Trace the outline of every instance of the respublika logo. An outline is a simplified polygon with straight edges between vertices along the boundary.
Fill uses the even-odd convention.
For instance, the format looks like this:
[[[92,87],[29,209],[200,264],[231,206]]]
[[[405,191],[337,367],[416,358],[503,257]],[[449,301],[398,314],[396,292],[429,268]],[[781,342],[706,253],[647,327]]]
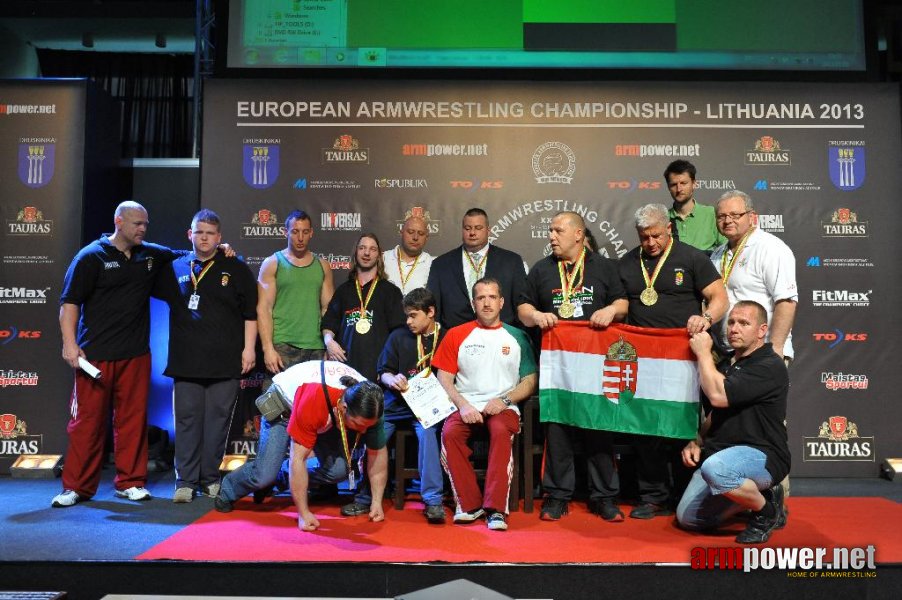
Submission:
[[[283,238],[287,235],[284,226],[278,219],[277,214],[268,209],[260,209],[252,215],[250,222],[241,224],[241,239],[266,239]]]
[[[45,219],[41,210],[33,206],[25,206],[18,211],[15,220],[7,220],[6,234],[12,236],[52,236],[52,231],[53,221]]]
[[[428,189],[428,180],[421,178],[376,178],[374,181],[374,188],[379,189]]]
[[[280,165],[280,139],[244,139],[243,144],[243,176],[246,183],[254,189],[265,189],[274,185],[278,178]]]
[[[782,148],[779,141],[771,136],[763,136],[755,141],[754,148],[745,152],[745,164],[757,166],[787,166],[791,165],[791,154],[790,150]]]
[[[772,233],[780,233],[784,232],[783,215],[781,214],[758,214],[757,219],[758,227],[763,230]]]
[[[27,430],[27,423],[13,413],[0,414],[0,456],[12,456],[40,454],[42,445],[42,435],[28,435]]]
[[[866,176],[865,159],[865,141],[829,141],[828,146],[828,161],[830,178],[835,187],[844,191],[851,191],[857,189],[863,185]]]
[[[694,189],[699,190],[719,190],[724,191],[736,189],[735,181],[731,179],[697,179],[694,184]]]
[[[50,287],[42,288],[10,287],[0,287],[0,304],[46,304]]]
[[[868,237],[868,222],[859,220],[857,213],[848,208],[838,208],[829,215],[829,221],[825,220],[821,222],[822,232],[822,237],[843,237],[864,238]]]
[[[815,307],[860,307],[867,308],[870,304],[870,296],[873,290],[861,291],[837,290],[812,290],[812,305]]]
[[[321,230],[326,231],[358,231],[362,230],[361,217],[361,213],[357,212],[330,212],[321,214]]]
[[[322,148],[322,161],[324,164],[329,163],[347,163],[368,164],[370,156],[369,153],[369,148],[361,148],[358,140],[349,134],[342,134],[335,139],[331,148]]]
[[[18,174],[21,182],[31,188],[38,188],[47,185],[52,178],[54,172],[55,158],[55,138],[24,138],[20,140],[18,155]]]
[[[832,349],[845,342],[866,342],[869,334],[861,332],[845,332],[836,328],[832,332],[821,332],[812,334],[815,341],[824,342],[828,342],[828,348]]]
[[[614,150],[615,156],[642,157],[695,157],[700,156],[700,144],[619,144],[615,145]]]
[[[536,181],[540,184],[553,183],[571,184],[576,166],[576,156],[569,146],[560,142],[546,142],[538,147],[532,155],[531,164]]]
[[[859,391],[868,389],[869,381],[868,376],[863,374],[853,374],[838,372],[821,372],[820,381],[827,390],[833,391],[844,390],[854,390]]]
[[[40,339],[42,332],[39,330],[23,330],[13,326],[8,326],[8,327],[0,329],[0,347],[5,346],[17,340],[21,340],[23,341]]]
[[[817,437],[803,437],[803,461],[808,462],[834,462],[838,461],[861,462],[874,462],[874,436],[864,437],[859,435],[857,425],[843,416],[831,416],[819,426]]]

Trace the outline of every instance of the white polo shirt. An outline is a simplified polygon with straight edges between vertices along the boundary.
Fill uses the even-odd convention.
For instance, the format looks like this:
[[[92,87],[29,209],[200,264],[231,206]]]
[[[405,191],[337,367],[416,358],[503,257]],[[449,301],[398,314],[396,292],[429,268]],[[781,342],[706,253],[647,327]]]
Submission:
[[[415,261],[403,262],[399,263],[399,245],[394,248],[383,252],[383,259],[388,279],[398,287],[404,295],[415,289],[426,286],[433,258],[424,250]],[[407,282],[402,284],[402,276]]]

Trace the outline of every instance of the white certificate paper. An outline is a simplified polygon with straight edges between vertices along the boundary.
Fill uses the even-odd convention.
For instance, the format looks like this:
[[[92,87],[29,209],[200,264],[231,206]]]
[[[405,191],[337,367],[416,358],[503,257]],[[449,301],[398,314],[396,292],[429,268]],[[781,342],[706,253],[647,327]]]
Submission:
[[[424,377],[422,371],[408,380],[408,389],[401,394],[423,427],[428,428],[441,421],[449,415],[458,410],[451,401],[436,377],[431,372],[428,377]]]

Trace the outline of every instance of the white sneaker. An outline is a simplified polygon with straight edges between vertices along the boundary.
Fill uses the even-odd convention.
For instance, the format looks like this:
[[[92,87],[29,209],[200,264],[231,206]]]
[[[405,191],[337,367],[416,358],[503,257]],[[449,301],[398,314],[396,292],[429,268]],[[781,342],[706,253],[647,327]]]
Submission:
[[[484,509],[480,508],[472,512],[465,512],[459,509],[455,514],[453,518],[453,523],[471,523],[485,515]]]
[[[146,501],[151,499],[151,495],[149,491],[143,487],[132,487],[125,490],[115,490],[115,497],[124,498],[134,501]]]
[[[65,490],[53,498],[51,506],[54,507],[67,507],[72,506],[79,502],[81,498],[76,492],[69,490]]]
[[[175,492],[172,499],[173,503],[189,503],[193,501],[195,493],[194,489],[189,487],[179,487]]]
[[[217,495],[218,497],[221,487],[221,483],[213,483],[204,487],[204,495],[215,498]]]

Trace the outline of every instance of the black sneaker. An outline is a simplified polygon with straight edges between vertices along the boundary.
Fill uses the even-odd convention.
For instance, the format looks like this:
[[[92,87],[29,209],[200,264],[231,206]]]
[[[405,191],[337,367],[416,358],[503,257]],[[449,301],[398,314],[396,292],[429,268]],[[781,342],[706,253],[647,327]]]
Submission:
[[[342,506],[340,511],[343,516],[357,516],[369,514],[370,510],[370,505],[367,505],[356,502],[352,502],[352,503]]]
[[[214,507],[216,511],[223,513],[227,513],[233,511],[233,503],[225,498],[221,494],[214,497]]]
[[[495,511],[489,514],[486,520],[488,529],[495,531],[506,531],[508,527],[505,515],[499,512]]]
[[[446,520],[446,514],[443,505],[427,505],[424,510],[423,513],[428,522],[432,524],[443,524]]]
[[[629,516],[632,518],[641,519],[651,519],[657,516],[668,516],[673,514],[673,512],[667,505],[644,502],[632,509]]]
[[[588,508],[591,513],[599,516],[604,520],[610,522],[621,522],[625,519],[624,514],[615,503],[613,499],[607,498],[596,498],[588,500]]]
[[[779,515],[769,518],[758,511],[752,518],[744,531],[739,534],[735,539],[736,542],[746,544],[758,544],[766,542],[775,528],[779,519]]]
[[[543,502],[540,514],[540,519],[547,521],[557,521],[561,519],[563,515],[568,514],[568,501],[550,497],[546,497]]]
[[[777,517],[774,529],[781,529],[785,527],[788,516],[788,511],[785,506],[785,488],[780,484],[778,484],[764,494],[767,501],[771,502],[774,506]]]
[[[262,504],[266,498],[273,494],[273,490],[271,486],[261,489],[255,490],[252,495],[254,504]]]

